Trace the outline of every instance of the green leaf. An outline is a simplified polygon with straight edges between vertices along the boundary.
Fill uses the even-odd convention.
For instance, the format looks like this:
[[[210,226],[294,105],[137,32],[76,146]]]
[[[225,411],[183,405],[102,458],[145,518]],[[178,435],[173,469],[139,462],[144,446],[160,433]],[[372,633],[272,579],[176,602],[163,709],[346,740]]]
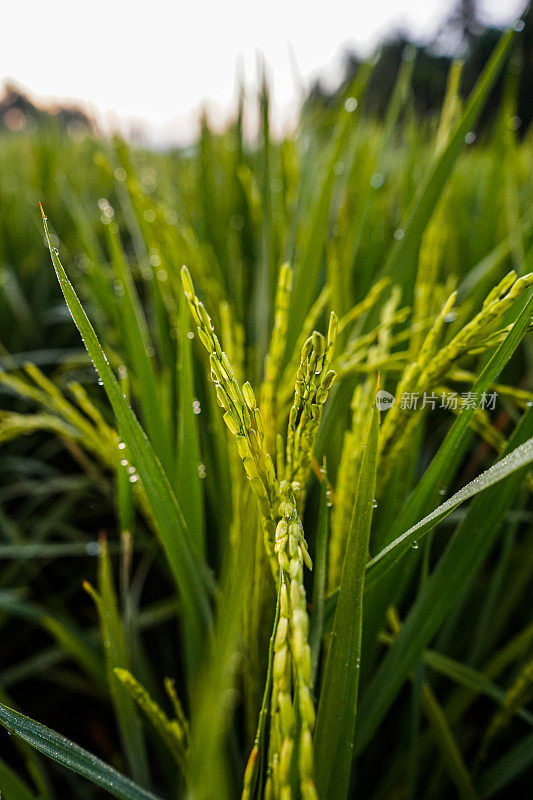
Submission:
[[[422,688],[421,698],[424,711],[430,723],[439,746],[445,764],[451,779],[455,783],[460,797],[472,800],[476,800],[477,796],[470,773],[465,764],[459,747],[451,729],[446,716],[431,688],[426,683]]]
[[[149,720],[181,768],[185,771],[186,765],[186,736],[187,732],[178,720],[170,720],[162,709],[153,699],[145,688],[134,677],[127,669],[115,668],[113,673]]]
[[[191,548],[186,524],[166,475],[151,444],[122,393],[94,330],[69,280],[51,241],[46,218],[43,211],[43,222],[53,264],[63,293],[73,319],[79,330],[88,352],[99,374],[115,415],[132,461],[142,482],[167,559],[180,593],[185,631],[185,649],[189,670],[198,665],[205,635],[210,626],[211,614],[208,596],[208,577],[204,566]]]
[[[520,486],[527,470],[525,466],[505,478],[498,486],[494,486],[475,499],[410,610],[399,633],[375,674],[362,700],[361,723],[357,744],[359,753],[370,740],[400,689],[405,679],[420,658],[424,649],[436,632],[460,592],[482,562],[491,546]],[[533,434],[533,409],[529,409],[510,439],[507,450],[511,450]]]
[[[205,556],[205,530],[203,492],[203,481],[200,476],[201,460],[198,419],[192,407],[195,399],[192,353],[192,343],[188,337],[188,313],[185,296],[182,292],[179,325],[178,397],[176,494],[183,510],[189,532],[199,553]]]
[[[481,777],[479,783],[480,796],[485,800],[493,797],[503,790],[518,777],[533,766],[533,734],[529,734],[512,747],[499,759],[493,763]]]
[[[225,556],[217,600],[216,620],[212,639],[205,653],[203,667],[196,680],[191,701],[190,724],[189,769],[188,785],[191,798],[215,798],[219,800],[232,800],[237,796],[228,759],[228,737],[236,696],[235,688],[240,657],[243,603],[243,598],[249,597],[254,577],[254,570],[248,567],[254,560],[255,536],[241,536],[233,548],[228,546]]]
[[[127,260],[124,254],[117,225],[112,219],[105,227],[111,256],[111,261],[115,280],[122,289],[121,297],[115,301],[120,321],[120,328],[118,332],[122,339],[124,348],[136,377],[146,429],[156,451],[165,465],[169,464],[172,452],[170,435],[162,412],[161,393],[154,365],[153,347],[148,327]]]
[[[355,129],[361,108],[361,101],[353,111],[345,110],[344,105],[338,115],[334,138],[322,169],[322,174],[319,181],[319,189],[310,212],[310,222],[303,246],[295,265],[294,281],[287,339],[291,345],[299,334],[317,288],[317,282],[323,258],[324,246],[329,220],[332,197],[337,180],[336,166],[346,150]],[[346,93],[348,95],[353,92],[358,99],[363,92],[370,75],[368,65],[364,64]]]
[[[327,472],[324,465],[321,487],[319,508],[316,532],[313,574],[312,611],[310,619],[309,640],[311,651],[313,685],[316,678],[320,650],[324,628],[324,610],[325,600],[324,596],[326,580],[327,552],[329,525],[328,490],[328,483]]]
[[[101,685],[103,678],[103,670],[104,664],[100,654],[96,650],[86,639],[82,631],[73,628],[51,615],[43,615],[40,621],[44,628],[52,635],[67,658],[71,658],[79,664],[97,685]]]
[[[501,706],[505,698],[506,692],[499,687],[484,674],[468,666],[433,650],[425,650],[423,657],[424,663],[433,670],[475,693],[484,695],[490,698]],[[533,714],[521,708],[517,713],[528,725],[533,725]]]
[[[410,496],[392,527],[390,534],[391,541],[415,524],[418,518],[427,513],[428,507],[442,482],[445,486],[447,481],[454,472],[464,455],[469,443],[469,426],[475,408],[464,408],[455,421],[423,477]],[[481,396],[497,378],[518,346],[529,324],[531,309],[533,305],[533,292],[529,290],[517,304],[519,312],[511,329],[492,357],[485,366],[472,388],[472,392],[477,396]]]
[[[371,586],[414,546],[418,544],[419,540],[462,503],[509,476],[518,470],[522,469],[533,461],[533,438],[531,438],[465,486],[423,519],[392,542],[368,562],[366,583],[367,589]]]
[[[401,535],[431,511],[439,496],[439,488],[449,485],[467,451],[473,436],[470,425],[475,408],[463,408],[424,474],[405,502],[387,531],[383,532],[383,542],[385,546]],[[522,339],[530,321],[531,307],[533,303],[533,291],[529,290],[516,301],[515,321],[510,330],[482,371],[472,388],[472,392],[479,397],[486,392],[506,365]],[[416,558],[403,561],[371,589],[372,597],[368,605],[367,636],[366,641],[372,647],[381,626],[387,605],[396,602],[418,562]]]
[[[9,733],[17,735],[34,748],[71,771],[83,776],[94,784],[103,788],[120,800],[162,800],[141,787],[95,756],[61,735],[37,722],[5,706],[0,703],[0,723]]]
[[[395,280],[399,280],[404,287],[408,287],[412,282],[417,262],[416,256],[422,235],[431,217],[461,150],[465,136],[473,127],[496,79],[502,68],[513,38],[513,31],[510,30],[503,35],[500,40],[470,96],[463,114],[449,140],[447,145],[428,170],[427,177],[422,183],[407,214],[407,219],[399,226],[404,232],[404,237],[396,241],[390,251],[384,266],[384,274],[395,274]]]
[[[379,423],[379,411],[373,402],[362,455],[353,513],[348,536],[337,605],[323,679],[318,710],[315,744],[316,781],[318,793],[322,800],[344,800],[348,792],[355,734],[363,616],[363,594],[370,533],[373,511],[376,481]]]
[[[124,629],[118,606],[114,587],[110,561],[106,542],[102,539],[100,551],[98,578],[99,593],[86,583],[86,587],[95,602],[98,611],[107,669],[107,680],[129,769],[135,780],[144,785],[148,783],[148,764],[142,726],[133,700],[125,687],[117,681],[114,672],[115,668],[129,669],[130,665]]]

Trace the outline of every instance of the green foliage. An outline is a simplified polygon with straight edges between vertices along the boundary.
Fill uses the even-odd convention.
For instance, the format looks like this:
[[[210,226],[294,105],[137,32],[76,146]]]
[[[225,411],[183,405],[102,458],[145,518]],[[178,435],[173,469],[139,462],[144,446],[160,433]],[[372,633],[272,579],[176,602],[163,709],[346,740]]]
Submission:
[[[383,126],[367,113],[374,61],[367,63],[347,90],[331,127],[306,107],[296,130],[275,141],[270,134],[270,98],[266,81],[261,88],[259,144],[244,140],[244,104],[235,123],[217,135],[203,117],[200,138],[191,149],[151,153],[119,139],[72,141],[52,131],[0,136],[0,164],[6,188],[0,194],[0,622],[2,630],[0,724],[12,733],[0,762],[0,788],[8,800],[185,797],[197,800],[344,800],[355,796],[383,798],[527,796],[527,772],[531,767],[531,646],[533,395],[532,307],[533,301],[532,140],[518,141],[508,122],[514,111],[511,80],[493,131],[475,145],[462,147],[499,74],[505,73],[513,35],[504,36],[463,110],[459,95],[461,69],[453,66],[440,119],[415,124],[411,106],[411,67],[405,61]],[[44,231],[54,270],[48,264],[35,206],[39,196],[47,209]],[[21,715],[15,704],[51,728]]]

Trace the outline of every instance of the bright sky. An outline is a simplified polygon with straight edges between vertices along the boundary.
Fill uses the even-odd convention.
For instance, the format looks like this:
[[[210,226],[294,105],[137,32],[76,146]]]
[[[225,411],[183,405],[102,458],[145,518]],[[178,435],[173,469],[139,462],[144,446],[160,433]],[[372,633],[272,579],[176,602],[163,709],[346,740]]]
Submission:
[[[12,78],[36,97],[72,98],[85,101],[111,124],[128,125],[133,119],[148,121],[152,135],[160,139],[190,137],[200,107],[207,101],[212,117],[221,120],[234,105],[236,76],[239,69],[250,89],[255,86],[258,53],[264,55],[272,81],[279,119],[288,119],[288,108],[294,108],[299,74],[307,86],[318,75],[333,75],[346,47],[367,53],[392,28],[405,27],[420,38],[434,33],[453,5],[452,0],[246,0],[92,0],[88,3],[71,0],[17,0],[2,3],[2,24],[0,30],[0,79]],[[486,20],[507,24],[516,18],[526,5],[525,0],[480,0]]]

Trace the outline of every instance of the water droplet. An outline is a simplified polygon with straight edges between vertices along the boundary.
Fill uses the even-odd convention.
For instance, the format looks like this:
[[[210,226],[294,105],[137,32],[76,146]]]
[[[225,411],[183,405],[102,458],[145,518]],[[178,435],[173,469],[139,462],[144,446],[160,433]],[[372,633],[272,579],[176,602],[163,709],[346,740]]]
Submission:
[[[205,479],[207,473],[205,465],[201,462],[198,465],[198,472],[200,479]]]
[[[124,442],[120,442],[118,445],[118,449],[120,450],[124,450],[126,446]]]
[[[122,466],[128,466],[128,462],[129,463],[127,459],[122,459],[120,463],[121,463]]]
[[[378,504],[376,499],[374,498],[372,506],[374,509],[378,507]]]
[[[358,103],[357,99],[354,97],[348,97],[345,102],[344,105],[345,109],[348,113],[352,113],[357,109]]]
[[[448,323],[454,322],[457,318],[457,314],[455,311],[451,311],[444,316],[444,320],[447,324]]]
[[[201,413],[201,406],[200,402],[196,399],[194,399],[192,404],[193,412],[196,416],[197,415]]]
[[[373,188],[377,189],[382,187],[385,182],[385,178],[383,174],[379,173],[374,173],[370,179],[370,184]]]
[[[114,176],[116,180],[120,182],[124,182],[127,178],[127,174],[125,170],[121,167],[117,167],[114,171]]]
[[[103,386],[103,382],[102,378],[98,378],[97,384],[100,386]]]
[[[514,24],[514,30],[517,32],[521,32],[525,29],[525,24],[524,20],[518,19]]]
[[[474,131],[470,131],[465,135],[464,140],[466,144],[473,144],[476,140],[477,137],[475,132]]]
[[[92,541],[87,543],[85,548],[87,555],[94,557],[99,555],[100,551],[100,543],[97,541]]]
[[[132,474],[129,479],[130,482],[133,483],[137,482],[139,479],[138,475],[136,474]]]
[[[445,496],[447,492],[448,491],[444,488],[442,488],[439,490],[439,494],[442,496]]]
[[[132,465],[130,466],[129,466],[127,471],[131,474],[135,474],[136,470],[134,466]]]
[[[419,544],[416,540],[414,541],[413,542],[411,546],[411,549],[415,550],[419,549]]]
[[[399,228],[395,230],[393,235],[396,240],[402,240],[404,237],[405,233],[403,229]]]
[[[189,331],[187,334],[187,338],[191,340],[195,338],[195,335],[193,331]]]

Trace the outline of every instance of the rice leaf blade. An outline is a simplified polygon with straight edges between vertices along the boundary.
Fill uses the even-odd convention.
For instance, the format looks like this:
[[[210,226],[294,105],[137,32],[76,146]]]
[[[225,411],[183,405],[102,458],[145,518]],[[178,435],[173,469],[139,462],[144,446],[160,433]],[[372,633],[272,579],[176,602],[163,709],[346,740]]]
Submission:
[[[337,604],[320,697],[315,738],[315,754],[317,789],[322,800],[344,800],[348,793],[356,724],[363,613],[363,597],[366,566],[376,484],[379,420],[379,411],[373,402],[361,460],[355,503],[348,537]]]
[[[206,469],[201,460],[200,444],[197,415],[195,411],[195,403],[192,343],[188,336],[189,331],[187,310],[184,297],[180,311],[179,332],[178,382],[178,398],[176,494],[185,516],[188,529],[198,551],[205,558],[205,528],[203,498],[203,477]]]
[[[452,605],[457,594],[479,566],[494,540],[517,491],[521,486],[527,469],[527,465],[516,471],[475,499],[409,612],[399,633],[371,681],[364,695],[361,705],[361,722],[357,744],[360,752],[367,745],[397,694],[410,670],[414,667]],[[529,409],[511,438],[508,451],[533,435],[533,409]],[[487,514],[488,507],[492,513]]]
[[[186,653],[190,669],[198,663],[205,633],[209,627],[211,614],[208,597],[206,571],[191,547],[184,518],[160,462],[132,410],[123,395],[93,328],[70,282],[51,241],[46,218],[43,211],[43,222],[53,264],[67,304],[91,358],[101,378],[129,452],[147,495],[161,541],[180,594],[184,612]]]
[[[312,609],[310,620],[309,642],[311,649],[313,683],[316,676],[321,644],[324,631],[324,612],[325,596],[327,549],[329,522],[327,470],[323,467],[315,543],[315,553],[313,573]]]
[[[367,563],[367,588],[371,586],[383,575],[403,556],[434,527],[461,504],[501,481],[518,470],[522,470],[533,461],[533,436],[460,490],[423,519],[393,541]]]
[[[95,756],[59,734],[43,725],[0,703],[0,723],[7,731],[18,736],[37,750],[66,768],[86,778],[94,784],[101,787],[120,800],[162,800],[157,796],[141,787]]]
[[[466,135],[473,127],[496,79],[502,68],[513,38],[513,30],[508,30],[501,38],[469,98],[463,114],[450,138],[446,147],[434,162],[419,190],[407,215],[407,220],[400,225],[405,235],[400,239],[396,240],[388,255],[383,271],[387,275],[394,274],[396,280],[400,280],[404,287],[408,287],[414,278],[413,271],[416,265],[416,255],[424,229],[428,223],[454,166]]]

